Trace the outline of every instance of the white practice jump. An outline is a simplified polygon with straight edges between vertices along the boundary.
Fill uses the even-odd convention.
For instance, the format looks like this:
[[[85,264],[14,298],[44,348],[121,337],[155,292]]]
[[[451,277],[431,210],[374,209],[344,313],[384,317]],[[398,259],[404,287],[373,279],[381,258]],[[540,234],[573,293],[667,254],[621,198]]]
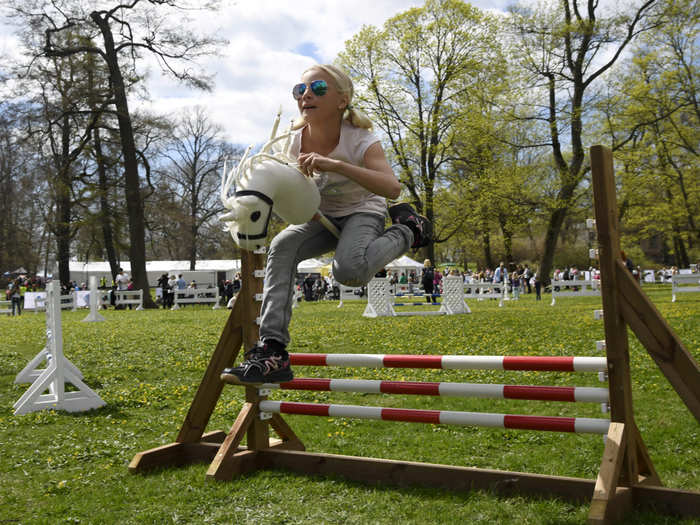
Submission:
[[[46,316],[47,320],[47,345],[15,378],[16,383],[33,381],[30,387],[13,406],[15,415],[46,409],[64,410],[71,412],[80,412],[104,406],[105,402],[81,380],[83,374],[63,355],[60,292],[59,284],[54,281],[47,284]],[[64,383],[69,383],[75,386],[78,390],[66,392]],[[45,359],[47,363],[46,369],[38,369],[37,367]]]
[[[390,293],[390,284],[388,278],[374,278],[368,284],[368,304],[362,316],[369,317],[423,315],[451,315],[471,312],[464,299],[463,280],[458,276],[448,276],[443,279],[443,289],[442,300],[439,311],[404,311],[398,312],[394,309],[395,305],[403,305],[394,303],[395,296]],[[419,303],[423,305],[429,306],[431,303]]]
[[[498,299],[499,301],[498,307],[503,307],[504,300],[508,300],[508,282],[480,282],[476,283],[463,284],[463,288],[470,290],[464,293],[464,298],[473,298],[479,301],[486,299]]]
[[[554,280],[551,283],[552,292],[551,293],[552,297],[551,306],[554,306],[558,297],[571,296],[575,297],[590,296],[601,296],[600,285],[599,280]]]
[[[87,317],[83,319],[83,322],[101,322],[106,320],[98,311],[102,303],[102,299],[100,291],[98,289],[96,276],[89,276],[89,304],[90,312]]]
[[[11,310],[11,301],[6,300],[2,300],[1,302],[0,300],[0,314],[6,314],[11,315],[12,311]]]
[[[187,289],[179,289],[173,290],[174,296],[174,302],[171,310],[178,310],[182,304],[214,303],[213,309],[220,309],[220,298],[218,288],[207,288],[203,289],[189,288]]]
[[[137,305],[136,310],[144,310],[143,305],[143,290],[139,289],[134,290],[115,290],[112,292],[115,296],[115,306],[124,305]]]
[[[672,283],[672,302],[676,302],[676,295],[679,293],[700,292],[700,274],[679,274],[673,275],[671,279]]]

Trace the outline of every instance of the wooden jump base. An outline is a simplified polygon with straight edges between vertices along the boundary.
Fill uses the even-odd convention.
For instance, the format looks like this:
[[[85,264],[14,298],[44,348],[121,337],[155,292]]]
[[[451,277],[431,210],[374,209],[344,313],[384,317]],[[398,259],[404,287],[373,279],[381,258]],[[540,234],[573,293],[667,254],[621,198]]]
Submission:
[[[373,484],[418,485],[456,491],[483,489],[503,494],[535,494],[581,502],[590,501],[589,523],[608,523],[624,516],[631,507],[646,507],[658,512],[700,517],[700,493],[662,487],[635,421],[632,403],[627,332],[627,325],[631,328],[696,419],[700,421],[700,371],[697,364],[654,306],[643,293],[620,259],[616,201],[611,152],[598,145],[590,149],[599,248],[609,389],[610,421],[600,470],[596,480],[412,462],[306,452],[303,444],[280,414],[273,412],[266,391],[254,386],[245,386],[245,404],[228,434],[220,431],[204,433],[224,385],[220,377],[223,369],[233,365],[242,345],[249,349],[258,339],[256,294],[262,293],[261,253],[242,252],[242,287],[175,442],[136,454],[129,466],[131,472],[142,472],[156,467],[210,461],[207,478],[225,480],[261,469],[279,468],[301,473],[326,475],[339,474],[349,479]],[[270,427],[282,439],[270,440]],[[248,447],[239,446],[245,436]],[[331,353],[323,359],[332,362]]]

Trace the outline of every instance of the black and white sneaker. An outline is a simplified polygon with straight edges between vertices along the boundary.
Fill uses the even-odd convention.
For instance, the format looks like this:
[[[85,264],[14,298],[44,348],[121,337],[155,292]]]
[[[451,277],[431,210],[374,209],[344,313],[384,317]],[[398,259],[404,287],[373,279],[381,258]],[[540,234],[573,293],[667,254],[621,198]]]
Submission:
[[[258,343],[258,344],[246,352],[244,356],[245,360],[238,367],[228,368],[224,369],[221,375],[222,380],[226,380],[233,376],[238,382],[249,383],[277,383],[290,381],[294,378],[290,365],[289,353],[283,349],[273,349],[267,344]]]
[[[409,203],[401,203],[390,207],[388,209],[391,220],[393,224],[402,224],[408,226],[413,233],[414,239],[411,249],[418,249],[426,246],[432,243],[433,239],[433,230],[432,223],[422,216],[416,213]]]

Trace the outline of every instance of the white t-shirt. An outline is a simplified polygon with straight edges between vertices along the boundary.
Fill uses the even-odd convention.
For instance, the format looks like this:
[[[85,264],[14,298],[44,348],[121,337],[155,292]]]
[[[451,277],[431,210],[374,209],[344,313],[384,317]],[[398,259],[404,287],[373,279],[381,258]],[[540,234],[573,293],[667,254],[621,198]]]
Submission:
[[[123,273],[117,275],[116,279],[117,289],[120,290],[125,290],[127,289],[128,281],[129,279],[127,275]]]
[[[359,212],[363,212],[386,215],[386,202],[385,198],[373,193],[346,176],[332,172],[317,172],[314,178],[321,194],[321,203],[319,208],[322,213],[331,217],[340,217]],[[357,166],[364,167],[364,156],[368,148],[379,141],[375,134],[366,129],[355,127],[344,119],[341,126],[339,142],[335,149],[327,157],[346,162]],[[302,128],[295,133],[291,143],[290,152],[293,156],[297,156],[301,150]]]

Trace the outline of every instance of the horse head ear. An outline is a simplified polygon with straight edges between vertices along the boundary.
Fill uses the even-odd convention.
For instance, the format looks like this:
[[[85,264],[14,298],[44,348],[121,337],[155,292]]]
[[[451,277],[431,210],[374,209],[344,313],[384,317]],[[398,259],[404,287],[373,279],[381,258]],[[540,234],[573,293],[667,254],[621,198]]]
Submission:
[[[237,221],[239,217],[238,209],[239,208],[235,207],[228,212],[224,214],[219,217],[219,220],[223,222],[228,222]]]

